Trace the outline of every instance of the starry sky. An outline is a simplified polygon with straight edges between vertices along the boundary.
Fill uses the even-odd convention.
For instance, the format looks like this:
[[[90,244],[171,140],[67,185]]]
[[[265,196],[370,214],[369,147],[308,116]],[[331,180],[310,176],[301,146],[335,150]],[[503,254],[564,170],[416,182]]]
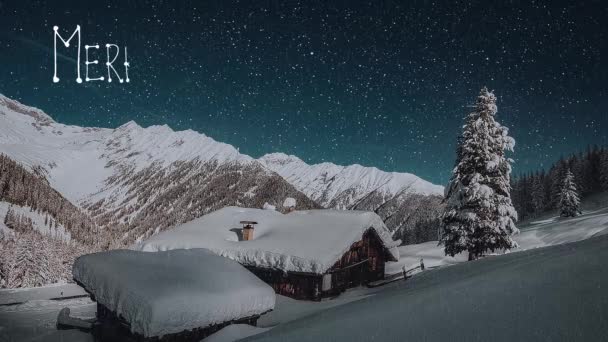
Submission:
[[[273,151],[294,154],[311,163],[329,161],[341,164],[357,163],[390,171],[411,172],[439,184],[447,182],[453,165],[456,137],[482,85],[494,90],[498,98],[498,121],[509,128],[517,143],[513,157],[515,174],[546,167],[561,156],[584,149],[590,144],[608,145],[608,24],[608,5],[607,1],[441,1],[228,1],[8,1],[0,0],[0,93],[42,109],[62,123],[113,128],[133,119],[141,125],[167,124],[177,131],[190,128],[239,148],[241,152],[257,157]],[[116,68],[124,79],[124,46],[128,48],[130,83],[76,82],[76,43],[67,48],[58,43],[58,83],[53,83],[53,26],[57,25],[62,36],[67,39],[78,23],[82,29],[82,45],[101,44],[101,50],[90,50],[92,59],[106,60],[105,43],[113,43],[121,48]],[[91,77],[107,76],[104,64],[90,66]],[[82,50],[81,72],[84,79],[84,46]]]

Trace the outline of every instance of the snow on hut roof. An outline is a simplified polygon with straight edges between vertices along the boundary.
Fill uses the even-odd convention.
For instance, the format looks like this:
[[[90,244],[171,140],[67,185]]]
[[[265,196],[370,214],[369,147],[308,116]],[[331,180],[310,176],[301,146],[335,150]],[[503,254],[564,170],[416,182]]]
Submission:
[[[273,289],[236,262],[216,255],[204,249],[193,249],[150,253],[128,250],[116,250],[80,256],[75,262],[73,268],[74,279],[83,285],[85,289],[95,296],[96,301],[121,316],[130,323],[132,332],[139,333],[146,337],[166,335],[262,314],[274,308],[275,296]]]
[[[242,264],[288,271],[322,274],[329,269],[348,251],[352,244],[360,240],[367,229],[373,229],[395,260],[399,258],[397,247],[399,242],[392,240],[391,235],[380,217],[372,212],[336,210],[318,210],[298,211],[287,214],[283,214],[276,211],[233,207],[226,207],[156,235],[132,248],[144,251],[159,251],[177,249],[206,248],[219,255],[235,260]],[[255,221],[259,223],[254,227],[253,240],[239,242],[237,232],[242,226],[239,221]]]

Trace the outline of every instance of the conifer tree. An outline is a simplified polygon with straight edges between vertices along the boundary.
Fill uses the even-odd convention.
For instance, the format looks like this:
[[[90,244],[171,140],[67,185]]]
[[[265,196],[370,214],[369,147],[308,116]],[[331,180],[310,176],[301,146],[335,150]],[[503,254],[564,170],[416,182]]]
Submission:
[[[540,174],[536,174],[533,179],[532,184],[532,202],[534,213],[536,216],[543,211],[544,207],[544,189]]]
[[[573,217],[578,216],[580,212],[579,208],[580,202],[578,194],[576,187],[574,183],[574,177],[570,170],[567,170],[566,175],[563,182],[562,190],[560,196],[560,217]]]
[[[559,200],[564,177],[566,172],[568,168],[567,162],[566,162],[563,157],[553,166],[551,174],[551,184],[552,182],[551,191],[551,198],[552,200],[551,207],[556,210],[559,206]]]
[[[513,149],[514,141],[508,134],[508,129],[496,122],[494,118],[497,111],[495,95],[484,87],[478,96],[475,108],[467,118],[460,143],[458,161],[449,184],[446,188],[446,208],[442,218],[442,234],[441,241],[444,245],[445,254],[453,256],[467,250],[470,260],[478,258],[485,252],[512,248],[517,245],[510,236],[518,232],[515,224],[517,213],[512,204],[510,196],[510,186],[511,160],[505,157],[505,151]]]

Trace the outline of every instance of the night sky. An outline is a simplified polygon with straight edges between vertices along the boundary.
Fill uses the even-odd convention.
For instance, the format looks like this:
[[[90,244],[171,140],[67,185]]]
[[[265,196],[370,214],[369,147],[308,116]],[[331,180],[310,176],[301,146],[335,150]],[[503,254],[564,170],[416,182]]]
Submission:
[[[590,144],[608,145],[608,65],[608,3],[604,1],[512,1],[499,5],[492,1],[235,1],[117,1],[111,5],[100,1],[0,1],[0,93],[43,109],[61,123],[114,128],[132,119],[142,125],[167,124],[177,131],[190,128],[237,147],[243,152],[257,157],[269,152],[294,154],[311,163],[329,161],[341,164],[357,163],[390,171],[412,172],[436,183],[446,183],[453,165],[456,136],[481,87],[486,85],[499,96],[497,120],[508,127],[517,142],[514,169],[516,174],[546,166],[561,156],[584,149]],[[101,44],[102,50],[90,50],[92,59],[106,60],[104,44],[113,42],[121,48],[116,66],[124,79],[124,46],[128,46],[130,83],[85,82],[79,85],[75,80],[76,42],[69,49],[58,44],[59,83],[53,83],[53,25],[66,40],[78,24],[82,30],[81,74],[84,79],[84,45]],[[104,64],[90,66],[91,76],[107,76]]]

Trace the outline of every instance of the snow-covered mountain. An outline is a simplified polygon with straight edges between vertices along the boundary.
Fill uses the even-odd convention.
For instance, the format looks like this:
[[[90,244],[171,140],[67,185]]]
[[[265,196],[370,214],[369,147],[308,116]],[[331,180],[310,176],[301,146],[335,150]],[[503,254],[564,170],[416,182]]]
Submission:
[[[375,210],[392,230],[403,230],[427,216],[438,204],[438,197],[444,189],[411,174],[380,171],[376,168],[357,165],[341,166],[329,163],[309,165],[296,157],[278,153],[269,154],[258,159],[242,154],[231,145],[219,142],[203,134],[191,130],[175,131],[165,125],[144,128],[132,121],[114,129],[72,126],[58,123],[42,111],[0,95],[0,152],[43,175],[53,187],[71,202],[85,209],[103,226],[111,227],[122,234],[118,239],[126,243],[174,225],[188,221],[223,206],[232,205],[260,208],[267,202],[280,208],[285,197],[295,197],[299,208],[306,209],[322,206],[331,208]]]
[[[275,171],[307,196],[327,208],[374,211],[384,220],[396,239],[400,239],[405,243],[412,243],[435,239],[438,213],[442,210],[443,187],[430,183],[410,173],[385,172],[373,167],[366,167],[359,165],[342,166],[327,162],[319,164],[309,165],[296,156],[273,152],[262,157],[258,160],[271,170]]]
[[[320,207],[277,174],[267,169],[254,159],[240,153],[233,147],[190,130],[176,132],[165,126],[140,127],[132,121],[115,129],[91,128],[59,124],[41,111],[0,95],[0,152],[47,179],[50,185],[71,202],[86,210],[106,232],[111,231],[109,245],[122,245],[179,223],[185,222],[227,205],[261,208],[266,202],[279,207],[287,196],[297,200],[297,208],[307,209]]]
[[[410,173],[385,172],[373,167],[366,167],[356,164],[348,166],[342,166],[327,162],[318,164],[309,165],[296,156],[279,153],[272,153],[264,156],[259,159],[265,166],[279,174],[299,190],[325,207],[340,209],[355,209],[365,198],[375,194],[384,199],[407,194],[434,195],[443,195],[443,187],[430,183]]]

